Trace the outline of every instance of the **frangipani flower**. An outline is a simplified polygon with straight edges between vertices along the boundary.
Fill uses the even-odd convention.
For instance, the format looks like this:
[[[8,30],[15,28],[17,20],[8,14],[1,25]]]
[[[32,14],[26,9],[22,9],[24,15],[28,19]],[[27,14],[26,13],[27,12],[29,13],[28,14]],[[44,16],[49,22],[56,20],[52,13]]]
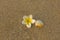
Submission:
[[[44,25],[42,21],[40,20],[36,20],[35,25],[36,27],[40,28]]]
[[[28,15],[30,16],[23,16],[23,19],[22,24],[24,24],[28,27],[26,28],[31,28],[31,24],[34,24],[35,22],[35,21],[32,16],[33,15]]]

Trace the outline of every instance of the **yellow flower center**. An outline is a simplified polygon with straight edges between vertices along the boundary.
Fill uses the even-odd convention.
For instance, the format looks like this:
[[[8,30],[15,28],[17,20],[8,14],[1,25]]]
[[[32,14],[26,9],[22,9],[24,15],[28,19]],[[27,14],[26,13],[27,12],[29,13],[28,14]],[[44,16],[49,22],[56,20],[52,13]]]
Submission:
[[[24,20],[26,24],[28,24],[32,23],[32,18],[28,17],[26,18],[24,19],[26,20]]]

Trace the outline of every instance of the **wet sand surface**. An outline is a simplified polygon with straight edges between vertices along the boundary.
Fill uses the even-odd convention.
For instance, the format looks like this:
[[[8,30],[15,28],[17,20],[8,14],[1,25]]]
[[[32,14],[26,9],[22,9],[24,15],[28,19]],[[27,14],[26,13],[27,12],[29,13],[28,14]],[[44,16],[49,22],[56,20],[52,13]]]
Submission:
[[[60,0],[0,0],[0,40],[60,40]],[[44,25],[44,27],[40,28],[38,28],[33,25],[32,28],[29,29],[25,27],[25,26],[21,24],[22,20],[22,17],[25,15],[29,15],[32,14],[35,19],[38,19],[43,21]]]

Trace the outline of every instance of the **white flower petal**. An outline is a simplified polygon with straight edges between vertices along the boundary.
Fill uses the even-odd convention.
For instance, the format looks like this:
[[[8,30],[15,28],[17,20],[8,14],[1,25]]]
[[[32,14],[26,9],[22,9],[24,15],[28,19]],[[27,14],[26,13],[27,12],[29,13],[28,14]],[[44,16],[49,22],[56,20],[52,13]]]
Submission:
[[[23,22],[22,20],[22,24],[25,24],[24,20]]]
[[[23,19],[27,18],[27,16],[23,16]]]
[[[31,24],[27,25],[26,24],[27,28],[31,28]]]
[[[35,19],[34,20],[33,18],[32,23],[35,23]]]
[[[30,18],[32,18],[32,15],[29,15]]]

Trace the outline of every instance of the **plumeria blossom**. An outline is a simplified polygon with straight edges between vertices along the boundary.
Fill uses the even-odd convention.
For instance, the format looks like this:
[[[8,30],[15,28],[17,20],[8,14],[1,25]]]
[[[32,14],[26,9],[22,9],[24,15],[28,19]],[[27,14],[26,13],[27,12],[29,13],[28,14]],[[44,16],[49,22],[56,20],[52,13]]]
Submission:
[[[23,19],[22,24],[24,24],[28,27],[26,28],[31,28],[31,24],[34,24],[35,23],[35,19],[33,19],[32,15],[28,15],[30,16],[23,16]]]
[[[40,20],[36,20],[35,25],[36,27],[40,28],[44,25],[42,21]]]

